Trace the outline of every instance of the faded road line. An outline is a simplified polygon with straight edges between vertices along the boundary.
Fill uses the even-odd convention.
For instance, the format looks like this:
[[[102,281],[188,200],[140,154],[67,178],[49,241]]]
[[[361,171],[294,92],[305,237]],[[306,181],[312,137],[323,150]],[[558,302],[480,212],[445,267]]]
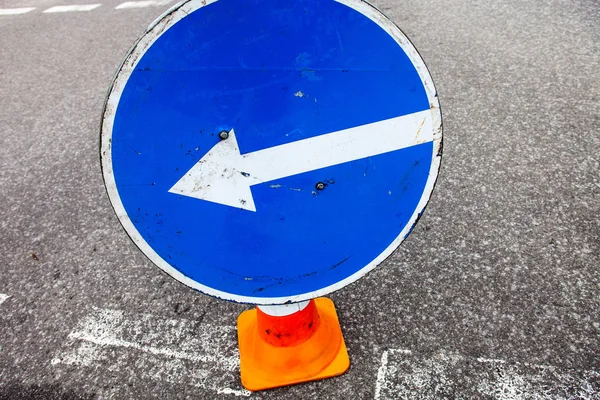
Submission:
[[[83,5],[69,5],[55,6],[45,10],[44,13],[54,13],[73,12],[90,11],[95,9],[101,6],[101,4],[85,4]]]
[[[5,294],[0,293],[0,305],[5,302],[9,297],[10,299],[10,296]],[[2,346],[0,346],[0,351],[2,350]]]
[[[122,3],[115,7],[115,9],[125,9],[142,8],[154,6],[154,7],[161,6],[167,4],[171,2],[171,0],[163,0],[159,1],[151,0],[144,0],[140,1],[129,1]]]
[[[374,400],[393,399],[409,399],[430,400],[442,398],[487,398],[501,400],[558,399],[600,400],[600,371],[569,370],[551,366],[511,362],[499,359],[471,358],[441,351],[430,357],[419,357],[409,350],[391,349],[383,352],[377,375]]]
[[[0,9],[0,16],[3,15],[15,15],[24,14],[29,12],[36,9],[34,8],[36,7],[25,7],[23,8],[14,8]]]
[[[239,396],[248,396],[252,393],[242,388],[239,379],[239,358],[235,328],[227,326],[216,326],[183,319],[160,319],[148,314],[126,314],[121,311],[102,309],[95,309],[92,313],[80,322],[73,332],[68,335],[68,341],[64,348],[51,362],[54,365],[64,364],[116,371],[133,360],[138,378],[163,381],[199,387],[221,394],[229,394]]]

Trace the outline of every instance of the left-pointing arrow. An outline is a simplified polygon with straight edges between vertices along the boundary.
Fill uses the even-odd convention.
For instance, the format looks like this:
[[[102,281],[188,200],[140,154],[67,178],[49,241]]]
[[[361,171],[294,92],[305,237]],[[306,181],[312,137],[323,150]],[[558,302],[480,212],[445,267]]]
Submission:
[[[250,186],[302,173],[406,148],[433,140],[432,120],[430,109],[419,112],[309,138],[241,155],[234,130],[230,130],[228,138],[219,142],[207,153],[171,188],[169,192],[251,211],[257,211]]]

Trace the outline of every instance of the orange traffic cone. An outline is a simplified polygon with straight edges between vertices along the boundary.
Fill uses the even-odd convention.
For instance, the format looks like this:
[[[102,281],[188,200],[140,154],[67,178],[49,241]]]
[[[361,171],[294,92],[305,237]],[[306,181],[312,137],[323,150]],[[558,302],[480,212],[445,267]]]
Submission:
[[[240,367],[242,384],[247,390],[255,391],[284,386],[341,375],[349,368],[350,362],[333,302],[325,297],[305,302],[280,306],[258,306],[254,309],[243,312],[238,319],[238,336],[240,356]]]

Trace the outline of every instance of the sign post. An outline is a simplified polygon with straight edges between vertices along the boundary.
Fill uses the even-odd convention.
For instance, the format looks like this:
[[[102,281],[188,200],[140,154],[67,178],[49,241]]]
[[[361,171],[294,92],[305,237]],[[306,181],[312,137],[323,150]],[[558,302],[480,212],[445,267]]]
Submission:
[[[348,285],[382,263],[410,233],[430,198],[440,165],[442,137],[441,113],[434,85],[422,59],[405,35],[374,7],[361,0],[193,0],[177,5],[152,24],[126,57],[114,80],[105,105],[101,136],[102,169],[109,198],[125,230],[147,257],[169,275],[196,290],[222,299],[259,305],[239,318],[242,378],[246,387],[255,390],[341,374],[350,365],[333,305],[327,299],[312,300]],[[254,356],[258,347],[266,352],[265,342],[279,355],[293,347],[319,345],[324,357],[314,365],[307,361],[287,378],[271,380],[258,370],[265,364]],[[299,341],[282,344],[289,327],[307,322]],[[305,307],[286,315],[286,304]],[[278,340],[259,330],[279,330]],[[298,362],[288,351],[288,366]],[[283,319],[293,325],[277,328]]]

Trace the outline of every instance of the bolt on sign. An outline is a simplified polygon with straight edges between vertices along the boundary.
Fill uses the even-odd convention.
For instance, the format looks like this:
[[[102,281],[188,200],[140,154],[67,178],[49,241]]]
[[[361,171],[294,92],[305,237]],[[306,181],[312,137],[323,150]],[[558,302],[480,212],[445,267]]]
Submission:
[[[442,123],[437,94],[426,66],[409,40],[390,20],[365,1],[356,0],[193,0],[176,5],[153,23],[127,56],[112,83],[104,110],[101,137],[101,160],[108,196],[127,234],[150,260],[175,279],[203,293],[223,299],[260,306],[239,320],[242,379],[245,386],[255,390],[340,374],[348,367],[347,356],[333,304],[318,298],[350,284],[383,262],[409,234],[430,198],[441,163]],[[318,337],[323,343],[336,342],[335,349],[323,350],[329,360],[274,382],[266,372],[257,372],[265,362],[247,356],[258,342],[287,351],[279,368],[293,364],[292,348]],[[300,343],[274,343],[256,328],[298,335]]]

